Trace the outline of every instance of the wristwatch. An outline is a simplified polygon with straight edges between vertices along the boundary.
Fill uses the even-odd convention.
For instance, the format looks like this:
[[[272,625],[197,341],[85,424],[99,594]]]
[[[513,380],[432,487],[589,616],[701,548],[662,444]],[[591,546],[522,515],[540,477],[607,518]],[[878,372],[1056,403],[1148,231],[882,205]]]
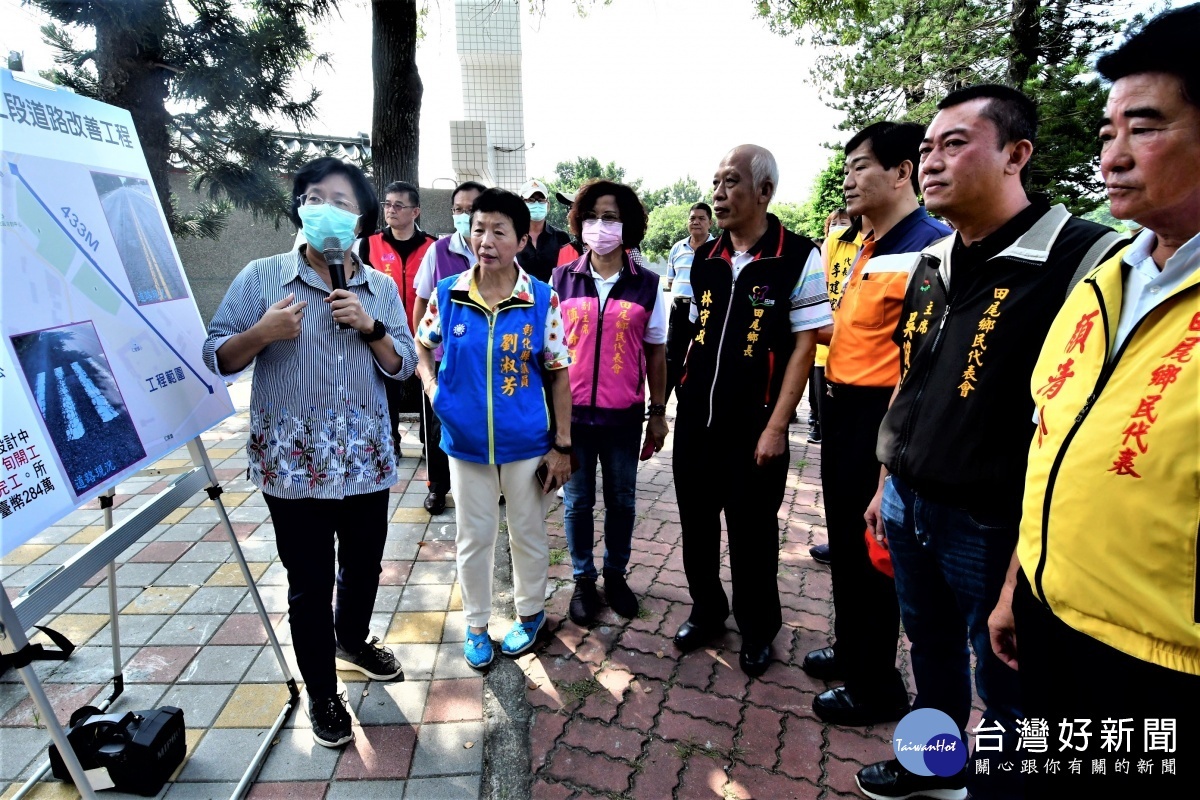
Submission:
[[[665,416],[666,412],[666,404],[651,404],[649,407],[649,416]]]
[[[564,446],[560,446],[557,442],[552,442],[551,446],[554,451],[560,454],[565,455],[570,455],[572,452],[572,447],[569,445]]]
[[[364,342],[371,343],[382,339],[388,334],[384,323],[380,320],[376,319],[372,330],[368,335],[361,332],[358,333]]]

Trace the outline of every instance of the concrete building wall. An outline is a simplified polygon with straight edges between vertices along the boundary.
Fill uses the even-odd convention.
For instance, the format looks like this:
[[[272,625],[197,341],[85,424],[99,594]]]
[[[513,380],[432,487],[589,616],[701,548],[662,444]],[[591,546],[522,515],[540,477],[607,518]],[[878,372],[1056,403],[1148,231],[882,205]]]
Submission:
[[[464,109],[464,115],[467,121],[483,122],[485,126],[466,126],[451,122],[452,154],[456,171],[461,179],[489,177],[482,173],[488,170],[495,185],[512,190],[518,189],[526,180],[525,145],[522,88],[522,65],[519,0],[455,0],[457,46],[461,68]]]

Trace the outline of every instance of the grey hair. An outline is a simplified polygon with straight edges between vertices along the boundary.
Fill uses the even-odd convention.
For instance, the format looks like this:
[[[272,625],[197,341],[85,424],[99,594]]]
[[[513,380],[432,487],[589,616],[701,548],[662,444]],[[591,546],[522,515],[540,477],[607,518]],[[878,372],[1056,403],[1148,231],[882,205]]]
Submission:
[[[777,163],[772,153],[768,150],[760,146],[755,146],[750,164],[753,183],[756,190],[760,188],[766,181],[770,181],[773,188],[772,195],[777,191],[779,176]]]

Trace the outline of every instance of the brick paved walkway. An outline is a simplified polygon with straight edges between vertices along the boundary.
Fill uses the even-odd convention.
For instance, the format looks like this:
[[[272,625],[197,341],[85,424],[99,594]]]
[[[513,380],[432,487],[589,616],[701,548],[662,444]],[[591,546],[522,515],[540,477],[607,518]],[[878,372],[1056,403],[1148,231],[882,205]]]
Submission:
[[[738,636],[732,631],[719,646],[679,657],[670,638],[689,610],[670,464],[671,444],[641,467],[630,584],[642,598],[643,614],[631,622],[607,612],[590,631],[572,624],[566,614],[572,585],[559,505],[550,514],[552,556],[548,635],[534,651],[518,661],[526,676],[525,697],[534,709],[530,733],[534,798],[760,798],[825,798],[857,796],[852,775],[861,765],[889,756],[892,725],[859,730],[824,725],[811,714],[812,698],[826,686],[807,677],[797,666],[807,651],[829,643],[832,615],[829,572],[808,557],[809,545],[825,540],[819,482],[820,446],[806,444],[803,425],[791,427],[793,465],[782,510],[781,579],[785,627],[775,642],[776,661],[762,678],[749,682],[737,667]],[[460,657],[464,626],[454,564],[452,508],[432,521],[420,506],[425,493],[423,463],[409,456],[401,461],[373,630],[394,648],[406,668],[404,682],[369,683],[341,672],[356,716],[358,740],[341,752],[312,745],[304,703],[285,728],[249,796],[256,798],[440,798],[520,797],[520,789],[502,784],[495,796],[480,791],[485,745],[484,682]],[[285,689],[210,502],[198,496],[123,554],[118,576],[126,692],[115,708],[133,709],[171,703],[184,708],[188,724],[189,758],[160,795],[169,799],[227,797],[283,701]],[[242,413],[205,434],[236,532],[289,658],[285,579],[263,498],[244,478],[246,417]],[[111,670],[106,589],[98,575],[57,609],[51,623],[82,647],[64,664],[43,662],[37,667],[61,720],[82,703],[107,696]],[[48,740],[14,671],[0,678],[0,782],[6,799],[41,760]],[[100,535],[100,513],[94,504],[72,514],[2,560],[0,575],[10,595]],[[119,486],[117,518],[144,503],[166,484],[140,477]],[[40,783],[34,798],[76,797],[69,785]],[[512,620],[494,615],[491,634],[500,638]],[[249,384],[232,387],[243,409]]]
[[[790,433],[793,465],[780,517],[783,521],[780,572],[784,626],[774,643],[776,661],[760,679],[748,680],[738,668],[739,637],[733,630],[715,647],[680,656],[670,639],[691,608],[682,563],[679,520],[671,474],[670,445],[639,470],[638,509],[629,582],[642,599],[641,617],[627,622],[608,610],[590,631],[571,623],[566,612],[573,586],[568,558],[550,568],[558,586],[548,603],[553,635],[547,646],[520,660],[528,679],[527,696],[536,709],[531,736],[535,800],[602,797],[656,800],[663,798],[757,798],[761,799],[859,797],[853,775],[863,765],[890,756],[891,724],[856,730],[827,725],[814,718],[811,700],[828,686],[807,676],[798,666],[807,652],[830,642],[832,607],[829,571],[809,558],[809,547],[826,539],[820,493],[820,446],[806,443],[807,425],[792,425]],[[560,507],[552,515],[552,555],[566,553]],[[726,551],[722,578],[729,579]]]
[[[309,728],[306,693],[270,752],[249,797],[297,800],[399,798],[473,800],[479,796],[483,751],[483,679],[462,661],[464,621],[456,580],[453,509],[433,519],[421,507],[426,491],[418,441],[409,435],[390,502],[391,521],[371,631],[397,651],[406,680],[388,683],[368,682],[359,673],[341,672],[356,722],[356,742],[338,751],[314,745]],[[228,798],[283,704],[287,690],[212,503],[200,493],[121,555],[117,575],[125,691],[113,711],[175,705],[184,708],[189,756],[159,796],[172,799]],[[230,389],[241,412],[202,435],[225,492],[222,498],[296,680],[300,680],[289,643],[285,573],[275,550],[274,532],[262,495],[244,478],[249,381],[245,378]],[[112,660],[106,584],[102,571],[44,620],[80,646],[67,662],[38,662],[37,670],[61,722],[81,704],[100,701],[111,692]],[[0,677],[0,784],[7,799],[44,759],[48,737],[15,670]],[[0,575],[10,596],[102,534],[102,515],[94,501],[3,558]],[[152,478],[133,478],[118,486],[116,522],[167,485]],[[79,796],[70,785],[44,781],[30,795],[39,800]],[[183,466],[187,452],[183,449],[155,466]],[[105,791],[106,799],[127,796]]]

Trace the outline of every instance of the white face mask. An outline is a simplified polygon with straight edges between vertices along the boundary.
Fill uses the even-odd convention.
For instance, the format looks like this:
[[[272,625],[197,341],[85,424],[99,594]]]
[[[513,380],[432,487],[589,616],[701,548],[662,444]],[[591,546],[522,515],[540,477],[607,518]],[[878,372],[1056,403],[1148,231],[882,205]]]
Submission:
[[[354,241],[359,216],[329,203],[323,203],[319,205],[302,205],[296,210],[303,224],[302,230],[308,243],[316,249],[322,249],[327,238],[336,238],[343,250],[348,249]]]
[[[548,215],[548,202],[531,202],[527,204],[530,215],[532,221],[544,221]]]
[[[471,216],[468,212],[463,214],[453,214],[452,218],[455,229],[463,238],[469,238],[470,232],[470,224]]]

